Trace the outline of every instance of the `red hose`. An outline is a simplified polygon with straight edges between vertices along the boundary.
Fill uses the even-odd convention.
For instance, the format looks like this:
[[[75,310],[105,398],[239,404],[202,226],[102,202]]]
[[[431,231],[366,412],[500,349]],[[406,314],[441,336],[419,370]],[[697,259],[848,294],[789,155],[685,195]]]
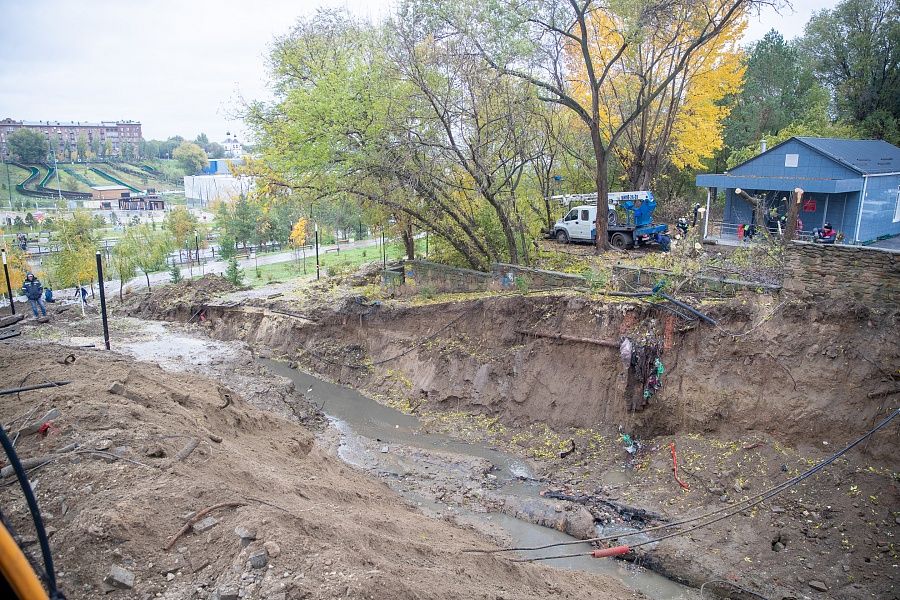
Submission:
[[[619,546],[594,550],[591,554],[593,558],[602,558],[622,555],[627,553],[631,550],[628,545],[621,545]]]
[[[685,490],[689,490],[689,486],[680,479],[678,473],[678,467],[676,450],[676,446],[674,442],[669,444],[671,452],[673,461],[673,467],[674,477],[677,483]]]

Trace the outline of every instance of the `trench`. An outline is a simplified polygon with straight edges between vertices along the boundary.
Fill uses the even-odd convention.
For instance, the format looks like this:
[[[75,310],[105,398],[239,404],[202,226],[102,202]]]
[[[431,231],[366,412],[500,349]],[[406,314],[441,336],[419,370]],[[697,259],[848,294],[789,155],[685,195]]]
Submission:
[[[326,381],[272,359],[258,357],[257,361],[274,373],[287,378],[328,416],[341,437],[337,455],[348,464],[370,471],[376,470],[394,479],[401,477],[410,456],[395,456],[393,450],[398,446],[488,461],[492,467],[489,475],[495,477],[495,493],[525,499],[538,497],[540,484],[531,478],[529,467],[519,458],[486,446],[464,442],[446,435],[424,432],[417,418],[381,404],[348,387]],[[428,498],[414,484],[412,488],[392,486],[427,513],[437,516],[451,512],[458,522],[483,525],[500,530],[513,546],[533,546],[577,540],[565,533],[497,512],[479,512],[458,506],[451,507]],[[615,578],[630,588],[656,600],[677,600],[696,598],[696,592],[649,570],[619,560],[579,557],[545,562],[557,568],[585,571]],[[587,552],[593,549],[588,543],[563,547],[566,553]],[[528,553],[530,557],[560,554],[560,547]],[[452,462],[432,468],[453,468]]]

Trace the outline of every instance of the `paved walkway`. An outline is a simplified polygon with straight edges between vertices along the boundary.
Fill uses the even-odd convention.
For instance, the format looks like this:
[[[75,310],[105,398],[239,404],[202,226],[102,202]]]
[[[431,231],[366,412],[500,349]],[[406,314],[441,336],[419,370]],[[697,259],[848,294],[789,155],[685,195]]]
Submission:
[[[261,254],[256,258],[245,258],[237,260],[240,269],[253,270],[258,263],[260,266],[287,262],[295,260],[295,254],[293,250],[267,254]],[[346,250],[376,246],[381,241],[377,238],[338,245],[323,245],[319,247],[320,256],[338,250]],[[227,270],[228,262],[223,260],[217,260],[203,263],[202,268],[195,264],[193,268],[195,276],[200,272],[207,274],[222,274]],[[153,272],[149,277],[151,286],[169,283],[171,278],[169,271]],[[125,289],[138,290],[142,288],[146,289],[147,281],[146,277],[142,274],[126,283]],[[54,296],[61,301],[72,299],[75,293],[73,287],[65,289],[54,289]],[[118,294],[119,286],[119,279],[106,279],[106,291],[110,296]],[[186,275],[191,272],[187,265],[181,265],[182,273]],[[314,261],[314,252],[307,251],[307,258],[312,256]],[[17,296],[17,301],[25,302],[24,296]],[[0,306],[8,306],[8,302],[4,300]],[[14,294],[19,290],[13,290]]]

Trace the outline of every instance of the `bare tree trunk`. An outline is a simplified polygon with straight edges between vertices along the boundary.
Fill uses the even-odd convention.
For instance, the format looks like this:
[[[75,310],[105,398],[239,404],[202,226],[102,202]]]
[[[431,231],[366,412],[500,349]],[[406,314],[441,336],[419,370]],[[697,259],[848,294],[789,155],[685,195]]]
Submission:
[[[595,172],[595,183],[597,192],[596,229],[596,237],[595,242],[598,253],[608,249],[608,211],[607,207],[608,201],[608,157],[607,152],[602,146],[600,139],[599,128],[595,126],[592,131],[596,161]]]
[[[147,283],[148,291],[152,290],[151,289],[151,287],[149,277],[149,273],[146,271],[144,271]]]
[[[796,227],[802,198],[804,191],[800,188],[795,188],[792,198],[788,202],[784,235],[784,240],[789,241],[795,238],[796,234]]]
[[[411,260],[415,259],[415,242],[411,224],[407,224],[402,231],[402,236],[407,258]]]

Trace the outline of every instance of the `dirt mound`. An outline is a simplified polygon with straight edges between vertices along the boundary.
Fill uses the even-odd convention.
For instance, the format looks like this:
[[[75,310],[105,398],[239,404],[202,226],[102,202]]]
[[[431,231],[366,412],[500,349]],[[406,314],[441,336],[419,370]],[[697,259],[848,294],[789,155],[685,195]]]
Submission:
[[[196,279],[185,279],[178,283],[159,287],[148,293],[135,292],[127,296],[121,306],[124,313],[134,317],[150,317],[161,320],[174,320],[183,318],[186,312],[189,319],[197,309],[217,296],[241,290],[246,288],[234,285],[221,275],[210,274]]]
[[[427,518],[403,502],[385,486],[348,467],[321,446],[304,426],[248,405],[238,393],[197,375],[177,374],[102,351],[20,343],[0,346],[0,379],[13,385],[70,379],[71,385],[0,397],[0,413],[14,436],[26,424],[54,407],[60,411],[45,436],[21,433],[16,447],[22,458],[52,457],[29,474],[50,532],[61,588],[73,600],[103,597],[152,598],[386,598],[635,598],[612,581],[600,577],[512,563],[500,558],[459,553],[462,548],[485,545],[482,537],[444,522]],[[38,553],[24,500],[16,485],[0,486],[0,507],[33,558]],[[179,536],[198,512],[219,505]],[[103,583],[114,569],[118,572],[112,588]],[[71,365],[60,359],[72,353],[77,357]]]

